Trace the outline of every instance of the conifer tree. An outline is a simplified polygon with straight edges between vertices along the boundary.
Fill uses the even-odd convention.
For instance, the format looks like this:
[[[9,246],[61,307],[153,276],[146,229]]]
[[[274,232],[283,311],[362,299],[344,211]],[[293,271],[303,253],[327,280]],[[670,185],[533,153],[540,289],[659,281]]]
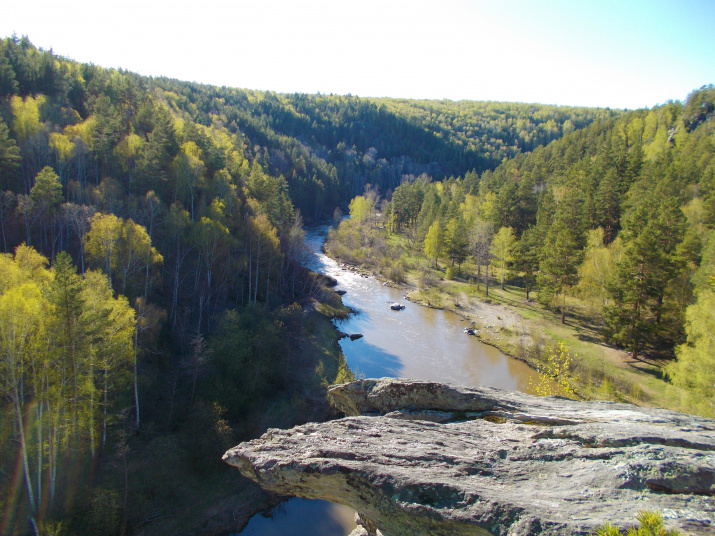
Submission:
[[[539,267],[539,247],[536,229],[532,226],[523,233],[520,240],[518,240],[514,249],[514,259],[516,271],[521,272],[526,294],[526,299],[529,300],[530,292],[536,284]]]
[[[608,339],[629,349],[633,358],[637,358],[647,344],[652,341],[656,329],[661,320],[667,287],[679,269],[679,263],[675,254],[677,246],[682,239],[682,212],[667,199],[657,204],[656,192],[631,210],[625,222],[624,233],[623,253],[617,264],[615,273],[608,287],[608,293],[613,302],[604,311],[606,323],[605,333]]]
[[[538,279],[540,288],[539,301],[550,306],[556,296],[561,295],[561,322],[565,324],[566,306],[566,297],[568,289],[577,283],[578,277],[578,266],[581,260],[582,255],[575,232],[561,220],[557,219],[546,234],[541,250],[539,267],[540,271]]]
[[[468,253],[468,246],[467,225],[460,213],[459,217],[454,218],[449,221],[445,238],[446,251],[452,262],[452,266],[456,262],[461,271],[461,264],[466,260]]]

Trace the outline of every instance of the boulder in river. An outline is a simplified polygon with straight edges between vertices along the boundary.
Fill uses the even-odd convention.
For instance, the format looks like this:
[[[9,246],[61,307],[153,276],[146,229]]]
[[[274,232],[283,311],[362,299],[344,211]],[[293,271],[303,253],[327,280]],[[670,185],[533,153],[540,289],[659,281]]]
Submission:
[[[350,340],[353,341],[359,339],[363,337],[363,334],[357,333],[355,334],[353,334],[349,335]]]
[[[397,311],[405,309],[405,305],[404,305],[397,303],[392,303],[389,307],[393,310],[397,310]]]
[[[347,291],[345,290],[336,290],[335,292],[339,295],[341,296],[345,295]]]
[[[590,533],[606,521],[622,527],[634,524],[637,512],[651,509],[662,513],[667,525],[687,533],[715,534],[715,421],[665,410],[608,402],[581,402],[555,397],[538,397],[486,387],[469,388],[431,382],[383,378],[362,380],[330,387],[333,404],[348,417],[319,424],[310,423],[287,430],[270,429],[261,438],[238,445],[226,453],[223,459],[270,492],[313,499],[324,499],[353,507],[359,512],[367,533],[375,534],[378,529],[386,536],[429,535],[565,535]]]

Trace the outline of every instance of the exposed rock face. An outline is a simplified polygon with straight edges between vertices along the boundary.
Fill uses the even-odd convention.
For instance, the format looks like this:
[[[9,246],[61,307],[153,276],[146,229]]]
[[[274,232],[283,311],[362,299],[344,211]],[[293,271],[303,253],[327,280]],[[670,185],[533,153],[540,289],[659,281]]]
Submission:
[[[278,494],[325,499],[355,508],[367,522],[363,524],[370,534],[377,529],[387,536],[412,535],[470,535],[587,534],[606,521],[622,526],[634,524],[636,513],[649,508],[662,512],[668,525],[688,533],[715,534],[715,421],[669,411],[605,402],[579,402],[558,398],[543,398],[489,388],[466,388],[421,381],[384,379],[359,381],[330,388],[333,401],[349,417],[320,424],[309,424],[288,430],[269,430],[262,438],[241,444],[225,453],[224,459],[263,487]]]

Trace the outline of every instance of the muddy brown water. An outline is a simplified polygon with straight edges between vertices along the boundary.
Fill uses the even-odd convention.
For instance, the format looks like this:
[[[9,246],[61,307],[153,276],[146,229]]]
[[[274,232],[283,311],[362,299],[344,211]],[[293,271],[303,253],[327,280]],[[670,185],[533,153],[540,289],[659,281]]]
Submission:
[[[363,334],[362,338],[351,341],[348,337],[341,341],[342,350],[351,369],[359,377],[402,377],[451,383],[470,386],[486,386],[528,392],[529,379],[536,380],[536,373],[522,362],[507,356],[495,348],[484,344],[462,331],[468,325],[463,318],[451,312],[419,306],[404,299],[404,291],[386,286],[374,278],[366,277],[344,268],[320,251],[329,227],[323,226],[308,231],[306,240],[313,253],[308,267],[338,280],[335,290],[344,290],[343,302],[357,312],[345,320],[336,322],[336,328],[348,334]],[[272,517],[255,516],[241,534],[251,536],[279,534],[285,536],[311,534],[319,536],[347,535],[355,527],[352,509],[324,501],[310,501],[302,499],[291,499],[282,505]],[[404,305],[404,309],[397,311],[389,309],[392,302]]]

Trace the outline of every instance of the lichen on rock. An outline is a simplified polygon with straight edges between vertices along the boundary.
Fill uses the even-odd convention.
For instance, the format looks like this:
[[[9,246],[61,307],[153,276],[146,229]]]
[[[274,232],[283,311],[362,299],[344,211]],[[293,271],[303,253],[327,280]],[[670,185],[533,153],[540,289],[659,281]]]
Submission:
[[[715,534],[715,421],[670,411],[608,402],[581,402],[552,397],[538,397],[490,388],[468,388],[423,381],[382,379],[363,380],[331,387],[330,394],[336,407],[346,414],[345,418],[318,424],[311,423],[288,430],[269,430],[264,436],[229,450],[223,458],[268,491],[280,494],[332,501],[355,508],[366,522],[362,525],[370,535],[379,529],[385,536],[422,534],[465,535],[589,534],[606,521],[620,526],[632,525],[636,512],[649,509],[664,512],[668,525],[688,533]]]

